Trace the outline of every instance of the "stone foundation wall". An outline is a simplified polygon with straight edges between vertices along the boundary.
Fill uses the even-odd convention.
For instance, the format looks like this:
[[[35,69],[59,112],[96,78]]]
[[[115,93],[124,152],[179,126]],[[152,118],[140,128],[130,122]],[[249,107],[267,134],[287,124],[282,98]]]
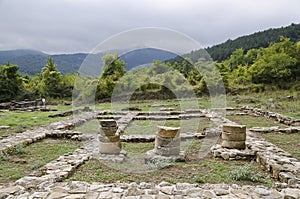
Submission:
[[[255,115],[264,117],[272,119],[284,124],[289,125],[291,125],[300,126],[300,120],[298,119],[286,116],[283,115],[278,113],[267,111],[261,109],[255,108],[248,106],[245,106],[241,107],[241,111],[242,110],[248,114],[251,115],[251,114],[255,114]]]
[[[288,153],[273,144],[255,136],[252,132],[247,131],[246,146],[246,150],[228,149],[221,147],[223,151],[212,150],[216,154],[225,159],[229,159],[239,157],[245,157],[242,152],[248,151],[248,156],[254,158],[281,183],[276,183],[276,189],[270,189],[260,186],[240,186],[233,184],[229,185],[225,184],[203,184],[205,185],[182,183],[172,184],[164,182],[158,184],[148,183],[144,182],[140,184],[132,183],[117,183],[111,184],[76,182],[57,182],[66,178],[80,165],[89,159],[93,155],[85,149],[77,149],[72,153],[66,154],[47,164],[43,168],[43,175],[37,176],[33,174],[20,179],[15,184],[0,186],[0,198],[172,198],[271,198],[291,198],[295,199],[300,198],[299,174],[300,170],[300,162]],[[71,130],[76,126],[96,117],[96,113],[90,113],[73,120],[67,120],[51,124],[46,127],[39,127],[5,139],[0,140],[0,151],[2,152],[10,148],[19,144],[29,144],[43,138],[50,136],[67,136],[75,138],[82,139],[84,135]],[[297,123],[292,122],[293,126]],[[225,119],[224,122],[229,122]],[[122,113],[123,116],[127,114]]]

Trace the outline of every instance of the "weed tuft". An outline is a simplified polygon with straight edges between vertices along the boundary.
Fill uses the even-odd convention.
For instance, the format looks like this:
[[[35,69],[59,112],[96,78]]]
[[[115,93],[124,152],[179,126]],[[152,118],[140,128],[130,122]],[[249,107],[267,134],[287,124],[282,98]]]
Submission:
[[[252,165],[245,165],[243,166],[237,167],[236,169],[230,172],[229,177],[234,180],[239,181],[245,181],[258,182],[262,182],[262,178],[255,170]]]

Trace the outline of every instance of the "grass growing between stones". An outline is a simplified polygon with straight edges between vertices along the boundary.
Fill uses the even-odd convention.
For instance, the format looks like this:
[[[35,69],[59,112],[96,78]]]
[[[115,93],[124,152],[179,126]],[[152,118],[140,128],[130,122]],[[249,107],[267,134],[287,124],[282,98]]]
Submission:
[[[136,134],[153,135],[155,134],[157,130],[157,126],[159,126],[180,127],[180,133],[190,134],[191,133],[202,133],[205,129],[210,127],[214,124],[208,120],[210,119],[206,118],[202,117],[203,118],[195,118],[187,120],[168,120],[164,121],[136,120],[131,123],[125,130],[125,134],[131,135]]]
[[[134,168],[129,168],[126,170],[119,170],[109,164],[100,161],[96,159],[90,160],[78,168],[74,174],[68,179],[65,181],[74,181],[101,182],[105,183],[126,182],[126,183],[133,182],[149,182],[158,183],[162,181],[166,181],[172,183],[184,182],[193,183],[224,183],[251,184],[255,185],[262,184],[271,187],[273,183],[268,174],[263,172],[259,166],[255,162],[253,163],[245,161],[226,161],[214,158],[209,155],[202,159],[198,159],[199,145],[202,140],[196,140],[190,146],[187,156],[187,162],[179,162],[173,163],[166,168],[154,170],[150,172],[146,171],[138,173],[134,172]],[[251,170],[255,170],[255,182],[235,179],[231,176],[233,171],[240,169],[240,166],[248,165]],[[141,155],[146,151],[154,147],[154,143],[125,143],[123,148],[129,152],[140,153]],[[143,161],[133,166],[138,169],[143,166]]]
[[[197,108],[203,109],[210,108],[211,106],[210,96],[206,96],[196,99],[183,99],[157,100],[151,100],[131,101],[128,103],[119,103],[115,102],[111,103],[100,103],[95,106],[97,110],[120,110],[123,108],[134,107],[138,107],[142,109],[142,111],[160,111],[161,108],[174,108],[175,111],[178,111],[188,109],[199,109]]]
[[[33,112],[11,111],[0,112],[0,126],[4,125],[6,126],[10,126],[10,129],[0,130],[0,137],[3,136],[7,136],[22,132],[33,127],[43,125],[62,120],[62,119],[61,117],[51,118],[48,117],[49,115],[57,113],[60,111],[70,110],[73,107],[69,106],[55,106],[55,107],[58,111],[43,112],[37,111]],[[63,120],[64,119],[69,118],[64,116]]]
[[[90,134],[96,134],[100,132],[100,125],[99,120],[91,120],[84,123],[84,124],[80,126],[75,128],[76,131],[79,131],[83,133]]]
[[[294,157],[300,160],[300,133],[286,134],[274,132],[270,133],[262,134],[260,134],[263,138],[279,147],[288,152]]]
[[[14,181],[35,171],[40,168],[47,163],[53,160],[66,153],[71,152],[80,147],[80,143],[73,141],[65,139],[45,139],[40,142],[34,143],[28,146],[17,146],[11,153],[7,154],[0,154],[0,183],[6,183]]]
[[[276,92],[272,91],[268,91],[259,93],[240,94],[240,95],[227,96],[227,105],[235,107],[236,106],[241,106],[246,105],[251,106],[257,108],[261,108],[264,110],[280,113],[284,115],[289,116],[300,119],[300,93],[296,91],[278,90]],[[288,98],[288,96],[290,96],[293,98]]]
[[[247,128],[258,127],[263,127],[280,126],[285,126],[285,125],[270,119],[262,117],[258,117],[243,115],[244,116],[236,115],[230,115],[225,117],[230,120],[238,123],[242,125],[246,125]]]

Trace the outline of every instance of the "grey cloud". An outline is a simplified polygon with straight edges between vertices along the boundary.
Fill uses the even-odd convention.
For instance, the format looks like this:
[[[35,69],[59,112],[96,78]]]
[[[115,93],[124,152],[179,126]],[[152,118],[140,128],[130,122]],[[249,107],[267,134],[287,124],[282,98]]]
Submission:
[[[95,0],[88,1],[82,0],[46,0],[42,1],[36,0],[0,0],[0,21],[1,27],[0,50],[4,50],[22,48],[28,48],[41,50],[52,53],[71,52],[88,52],[109,37],[120,32],[135,28],[144,27],[160,27],[173,29],[188,35],[195,39],[205,46],[215,44],[246,34],[272,27],[286,26],[293,22],[298,24],[299,20],[299,13],[300,1],[296,0],[246,0],[242,1],[238,0],[191,0],[187,1],[183,0],[142,0],[104,0],[99,1]]]

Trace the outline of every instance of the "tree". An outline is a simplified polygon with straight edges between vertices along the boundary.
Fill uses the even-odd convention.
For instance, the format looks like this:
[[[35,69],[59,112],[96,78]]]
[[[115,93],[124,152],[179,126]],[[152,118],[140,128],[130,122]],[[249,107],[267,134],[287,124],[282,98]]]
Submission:
[[[262,52],[258,56],[256,60],[253,64],[249,69],[250,73],[252,76],[252,83],[261,83],[274,84],[280,86],[284,82],[286,82],[292,78],[292,69],[296,67],[297,60],[295,57],[295,50],[296,52],[295,46],[289,39],[281,37],[281,42],[277,43],[273,43],[267,48],[262,49]]]
[[[56,66],[52,58],[50,57],[49,56],[47,63],[43,69],[42,68],[41,80],[39,85],[39,89],[41,94],[46,97],[59,98],[63,95],[62,75],[61,74],[58,70],[57,72]]]
[[[110,54],[106,54],[108,55],[104,55],[102,59],[103,59],[103,65],[104,63],[103,69],[102,78],[105,78],[115,76],[115,78],[119,78],[119,77],[124,75],[126,73],[125,66],[125,62],[119,60],[119,55],[117,54],[112,55]]]
[[[240,65],[244,65],[246,64],[246,60],[244,54],[244,50],[241,48],[239,48],[235,50],[230,57],[229,61],[228,59],[229,65],[231,70],[235,70],[233,69],[238,68],[236,67]]]
[[[10,101],[10,100],[14,99],[20,95],[24,90],[22,80],[18,70],[19,70],[19,67],[15,65],[12,65],[8,62],[6,65],[2,66],[0,66],[0,102]]]
[[[125,63],[124,61],[120,61],[119,58],[118,54],[110,55],[112,54],[108,54],[103,56],[103,64],[104,64],[103,68],[103,72],[100,77],[97,87],[96,96],[97,99],[107,98],[111,97],[112,94],[115,86],[116,85],[118,80],[126,73],[125,67]]]

